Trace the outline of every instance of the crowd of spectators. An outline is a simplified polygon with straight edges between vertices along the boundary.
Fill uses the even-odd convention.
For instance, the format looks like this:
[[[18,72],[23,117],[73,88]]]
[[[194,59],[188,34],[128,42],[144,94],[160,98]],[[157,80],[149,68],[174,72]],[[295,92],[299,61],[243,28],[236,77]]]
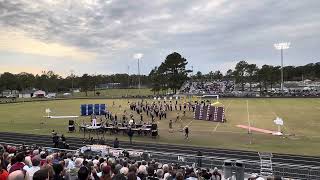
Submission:
[[[72,152],[58,151],[54,152],[50,150],[46,150],[38,147],[27,147],[25,146],[17,147],[6,145],[0,145],[0,180],[33,180],[43,180],[47,179],[58,180],[85,180],[89,179],[100,180],[185,180],[205,179],[212,180],[218,180],[222,179],[221,175],[217,169],[204,169],[185,166],[180,166],[177,164],[163,164],[154,160],[150,160],[146,161],[142,160],[137,160],[122,156],[117,157],[105,156],[104,157],[91,154],[85,154],[78,152]]]
[[[233,81],[222,81],[218,80],[216,81],[204,81],[206,82],[200,81],[189,81],[184,84],[181,88],[179,92],[181,94],[214,94],[221,95],[225,93],[231,92],[233,91],[235,86]]]
[[[267,90],[260,89],[256,84],[250,90],[249,84],[245,84],[244,91],[242,91],[240,85],[236,85],[233,81],[222,81],[216,80],[218,81],[210,81],[212,82],[204,81],[188,81],[182,85],[179,91],[179,94],[192,94],[197,95],[206,94],[219,95],[227,97],[256,97],[260,96],[267,97],[315,97],[320,96],[320,90],[315,88],[303,87],[294,87],[286,88],[282,91],[278,88],[270,88]]]
[[[269,96],[273,96],[292,97],[313,97],[320,96],[320,90],[314,89],[297,89],[292,88],[288,89],[285,89],[282,93],[280,90],[276,90],[264,91],[265,92],[261,93]]]

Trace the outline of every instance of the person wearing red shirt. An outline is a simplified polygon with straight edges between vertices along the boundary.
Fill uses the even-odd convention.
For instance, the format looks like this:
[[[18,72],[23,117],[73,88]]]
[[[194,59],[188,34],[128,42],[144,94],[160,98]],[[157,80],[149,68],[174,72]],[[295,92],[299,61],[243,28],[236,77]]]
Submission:
[[[11,173],[17,170],[22,170],[25,165],[23,162],[25,158],[25,154],[24,153],[20,153],[16,155],[16,158],[17,162],[11,166],[9,173]]]
[[[9,175],[9,174],[6,170],[1,167],[3,166],[0,166],[0,180],[7,180],[7,178]],[[0,165],[2,163],[0,158]]]

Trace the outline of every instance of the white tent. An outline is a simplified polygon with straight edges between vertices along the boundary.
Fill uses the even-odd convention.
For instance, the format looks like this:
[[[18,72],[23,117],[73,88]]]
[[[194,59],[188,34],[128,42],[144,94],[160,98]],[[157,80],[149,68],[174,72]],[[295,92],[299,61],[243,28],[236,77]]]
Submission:
[[[46,92],[41,90],[38,90],[33,93],[33,97],[45,97],[46,96]]]

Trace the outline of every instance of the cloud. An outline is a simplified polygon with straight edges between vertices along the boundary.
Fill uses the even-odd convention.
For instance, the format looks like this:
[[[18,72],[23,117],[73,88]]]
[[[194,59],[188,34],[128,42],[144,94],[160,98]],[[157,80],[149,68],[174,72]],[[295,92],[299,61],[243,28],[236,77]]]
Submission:
[[[243,1],[221,0],[164,0],[160,1],[140,0],[70,0],[66,1],[60,0],[40,0],[36,1],[24,0],[0,0],[0,26],[2,30],[0,36],[5,43],[1,44],[2,50],[8,51],[13,48],[16,53],[29,53],[42,55],[47,54],[58,56],[66,61],[73,58],[78,59],[95,59],[96,63],[85,69],[85,64],[78,63],[74,68],[83,71],[93,72],[103,67],[109,72],[108,68],[117,71],[125,72],[127,66],[132,58],[132,54],[139,52],[144,54],[143,73],[149,73],[152,67],[158,65],[171,50],[176,50],[189,60],[189,62],[200,70],[207,71],[210,64],[227,69],[232,67],[234,61],[243,60],[258,59],[263,62],[274,64],[278,63],[278,52],[273,48],[273,44],[280,41],[287,41],[292,43],[292,48],[286,51],[285,58],[286,62],[294,65],[318,61],[320,57],[318,47],[320,34],[318,30],[320,26],[320,13],[318,13],[319,1],[315,0],[302,1],[298,0],[283,1],[273,0],[268,1],[250,0]],[[20,41],[12,41],[3,37],[17,32],[21,33]],[[25,47],[20,42],[28,42],[38,48]],[[52,67],[60,70],[62,67]]]
[[[78,61],[87,61],[94,60],[96,55],[95,53],[85,51],[80,49],[76,47],[67,46],[57,43],[46,43],[29,37],[24,33],[16,31],[8,31],[2,29],[0,32],[0,50],[10,52],[30,54],[46,56],[57,57],[62,57],[67,58]]]
[[[15,66],[5,65],[1,65],[0,67],[0,71],[1,73],[6,72],[14,73],[17,74],[22,72],[26,72],[27,71],[29,73],[37,74],[41,74],[41,73],[43,70],[43,68],[32,65],[30,66],[24,66],[26,65],[20,66]]]

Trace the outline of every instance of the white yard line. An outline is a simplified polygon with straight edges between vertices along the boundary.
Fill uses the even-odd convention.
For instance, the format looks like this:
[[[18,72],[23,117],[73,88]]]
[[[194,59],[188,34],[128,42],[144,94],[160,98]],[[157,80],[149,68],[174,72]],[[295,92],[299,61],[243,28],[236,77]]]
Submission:
[[[225,110],[226,111],[229,107],[231,103],[233,100],[231,100],[227,106]]]
[[[263,101],[265,104],[269,109],[275,117],[279,117],[278,116],[267,103],[264,99]]]
[[[192,119],[185,127],[191,125],[193,121]]]
[[[220,124],[220,122],[218,122],[213,131],[212,132],[212,133],[216,132],[217,129]]]
[[[248,122],[249,129],[249,133],[251,133],[251,124],[250,119],[249,106],[248,100],[246,100],[247,108]]]

